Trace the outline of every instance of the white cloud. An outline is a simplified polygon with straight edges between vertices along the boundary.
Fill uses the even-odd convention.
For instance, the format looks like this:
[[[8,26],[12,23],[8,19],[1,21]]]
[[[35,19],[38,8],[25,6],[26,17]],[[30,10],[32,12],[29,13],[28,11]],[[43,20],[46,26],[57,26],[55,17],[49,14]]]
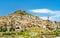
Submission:
[[[56,18],[60,18],[60,10],[56,10],[44,9],[36,9],[32,10],[28,10],[34,13],[47,13],[51,15],[52,14],[54,15],[50,16],[50,20],[55,21],[58,19]],[[45,16],[39,18],[41,18],[45,20],[47,20],[47,15]]]
[[[60,20],[56,19],[59,18],[60,18],[60,15],[53,15],[55,16],[51,16],[50,15],[49,20],[54,21],[60,21]],[[42,18],[43,20],[47,20],[47,17],[45,16],[39,18]]]
[[[48,9],[33,9],[35,10],[30,10],[31,12],[38,13],[51,13],[52,11]]]
[[[43,20],[47,20],[47,17],[39,17],[42,18]]]
[[[51,16],[50,19],[50,20],[55,21],[60,21],[59,18],[60,20],[60,15],[53,15],[55,16]]]
[[[48,9],[36,9],[32,10],[28,10],[34,13],[44,13],[55,14],[60,14],[60,11],[56,11]]]

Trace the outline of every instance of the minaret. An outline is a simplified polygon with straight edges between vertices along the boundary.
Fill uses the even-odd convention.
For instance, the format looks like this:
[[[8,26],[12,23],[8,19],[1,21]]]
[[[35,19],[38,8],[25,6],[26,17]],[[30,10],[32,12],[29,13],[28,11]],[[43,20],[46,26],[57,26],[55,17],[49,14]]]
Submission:
[[[47,24],[49,27],[49,15],[47,18]]]
[[[47,18],[48,22],[49,20],[49,15]]]

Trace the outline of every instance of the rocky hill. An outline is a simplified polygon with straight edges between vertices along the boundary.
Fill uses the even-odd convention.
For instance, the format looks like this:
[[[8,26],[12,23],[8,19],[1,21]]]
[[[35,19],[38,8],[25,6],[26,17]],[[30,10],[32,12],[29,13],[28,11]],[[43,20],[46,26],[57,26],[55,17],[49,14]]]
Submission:
[[[12,14],[8,14],[10,15],[0,17],[0,26],[4,26],[4,25],[8,26],[12,25],[13,26],[17,26],[18,25],[23,27],[24,26],[25,28],[29,27],[27,28],[33,27],[37,27],[46,29],[51,30],[56,30],[57,26],[57,24],[56,23],[49,20],[44,20],[38,17],[39,16],[34,16],[30,14],[29,15],[26,11],[20,10],[16,11]]]
[[[25,11],[21,10],[17,10],[19,11],[15,11],[14,13],[4,16],[1,16],[0,19],[0,34],[1,38],[3,37],[4,38],[6,36],[3,35],[10,35],[8,36],[7,37],[7,38],[11,38],[13,36],[15,38],[55,38],[56,36],[60,36],[60,22],[56,22],[55,20],[55,22],[48,20],[50,19],[44,20],[40,18],[40,17],[29,14]]]

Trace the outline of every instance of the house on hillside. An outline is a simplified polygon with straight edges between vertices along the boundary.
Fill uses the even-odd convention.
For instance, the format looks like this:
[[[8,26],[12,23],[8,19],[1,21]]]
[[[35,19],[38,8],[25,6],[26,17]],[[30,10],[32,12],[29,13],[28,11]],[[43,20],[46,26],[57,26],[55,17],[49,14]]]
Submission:
[[[18,32],[22,30],[25,31],[26,30],[24,25],[20,23],[16,24],[11,24],[7,25],[6,23],[4,24],[0,24],[0,32],[7,32],[5,31],[9,32],[14,31],[14,32]]]

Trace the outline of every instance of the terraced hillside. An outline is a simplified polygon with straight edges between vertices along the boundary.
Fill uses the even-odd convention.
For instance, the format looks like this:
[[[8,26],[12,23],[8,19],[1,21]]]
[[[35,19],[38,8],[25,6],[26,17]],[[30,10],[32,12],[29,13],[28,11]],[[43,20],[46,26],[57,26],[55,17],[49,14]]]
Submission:
[[[2,32],[0,33],[0,36],[2,36],[6,34],[6,35],[12,35],[12,36],[21,36],[21,37],[28,38],[29,37],[29,38],[41,38],[42,37],[42,38],[46,38],[46,37],[48,38],[48,37],[52,37],[53,38],[52,36],[50,36],[50,35],[54,35],[54,38],[55,38],[55,36],[59,35],[60,32],[56,30],[58,29],[59,25],[58,22],[53,22],[48,19],[48,20],[43,20],[43,19],[41,19],[40,17],[29,14],[26,11],[20,10],[14,12],[13,14],[10,14],[6,16],[2,16],[2,17],[0,17],[0,32]],[[43,35],[49,35],[48,37]],[[59,33],[58,32],[59,32]],[[1,34],[2,33],[2,34]],[[2,38],[2,37],[1,38]]]

